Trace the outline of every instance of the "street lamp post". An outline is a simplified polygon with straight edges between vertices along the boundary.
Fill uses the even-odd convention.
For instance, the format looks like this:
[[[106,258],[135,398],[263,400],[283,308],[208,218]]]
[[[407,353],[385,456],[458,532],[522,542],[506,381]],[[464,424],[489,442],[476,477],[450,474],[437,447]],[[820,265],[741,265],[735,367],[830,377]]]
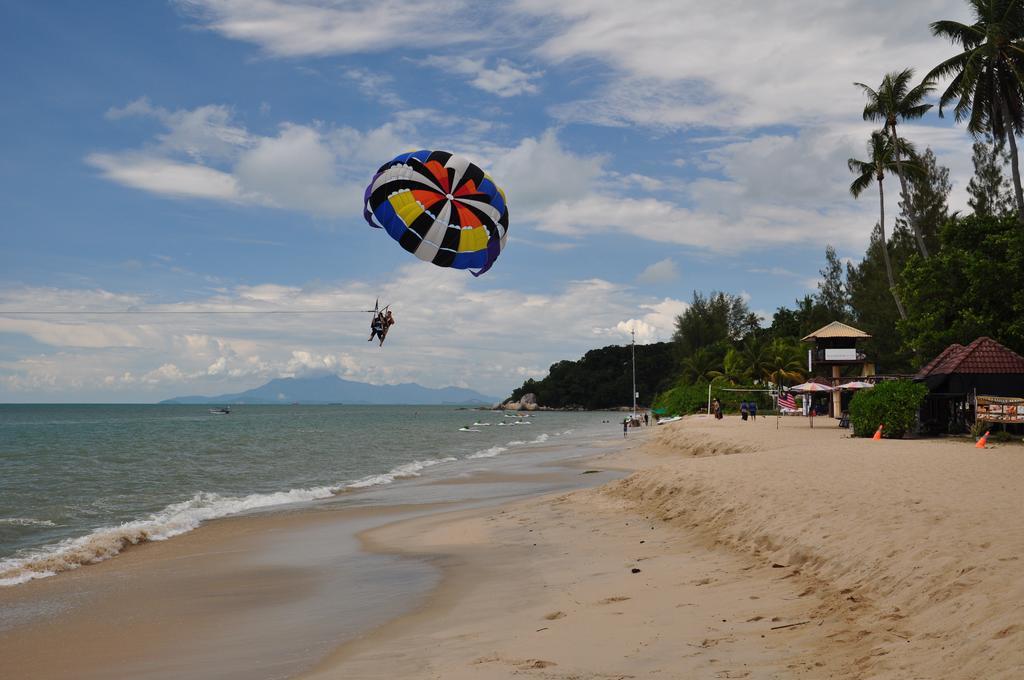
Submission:
[[[636,381],[635,358],[635,329],[631,330],[632,341],[631,345],[632,365],[632,389],[633,396],[632,405],[632,417],[636,419],[637,406],[636,402],[637,398]]]

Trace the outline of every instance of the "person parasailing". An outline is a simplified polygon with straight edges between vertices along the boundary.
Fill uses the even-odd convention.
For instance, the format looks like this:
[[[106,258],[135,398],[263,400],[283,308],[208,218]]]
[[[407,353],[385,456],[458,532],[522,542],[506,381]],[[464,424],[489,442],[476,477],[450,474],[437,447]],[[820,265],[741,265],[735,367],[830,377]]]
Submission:
[[[374,316],[371,322],[371,334],[367,341],[372,341],[375,337],[379,339],[379,345],[382,346],[385,339],[391,326],[395,324],[394,314],[389,309],[390,305],[385,306],[383,309],[378,309],[375,304]]]

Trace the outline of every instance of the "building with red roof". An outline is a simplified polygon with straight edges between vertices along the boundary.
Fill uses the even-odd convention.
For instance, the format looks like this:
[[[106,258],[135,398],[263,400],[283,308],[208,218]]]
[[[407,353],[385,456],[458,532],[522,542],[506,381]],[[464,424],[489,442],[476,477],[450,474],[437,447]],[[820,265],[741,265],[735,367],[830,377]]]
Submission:
[[[952,344],[920,370],[914,379],[928,386],[929,394],[921,412],[922,425],[926,430],[946,432],[964,430],[973,422],[976,395],[1024,398],[1024,358],[989,337],[980,337],[968,345]]]

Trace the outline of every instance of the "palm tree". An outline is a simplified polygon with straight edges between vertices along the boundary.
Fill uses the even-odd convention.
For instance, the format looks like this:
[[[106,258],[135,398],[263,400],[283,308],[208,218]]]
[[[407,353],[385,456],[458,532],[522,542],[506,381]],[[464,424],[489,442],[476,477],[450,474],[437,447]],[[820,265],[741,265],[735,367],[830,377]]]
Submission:
[[[739,350],[740,357],[745,371],[756,380],[767,379],[770,372],[770,363],[768,355],[768,348],[766,344],[758,340],[755,336],[751,335],[743,344]]]
[[[906,178],[902,170],[902,156],[896,130],[898,121],[903,121],[919,119],[932,108],[931,104],[924,103],[924,99],[935,89],[930,76],[914,87],[909,87],[915,71],[909,67],[903,71],[887,73],[877,91],[862,83],[853,83],[863,90],[868,100],[863,112],[864,121],[884,122],[883,130],[888,133],[890,141],[896,152],[894,156],[896,172],[900,180],[903,205],[909,207],[910,204]],[[910,215],[908,210],[907,217],[914,234],[919,251],[924,259],[929,256],[920,226],[914,216]]]
[[[751,375],[744,365],[744,360],[741,352],[734,348],[730,348],[726,353],[723,361],[722,370],[713,370],[708,373],[708,377],[715,379],[724,379],[727,383],[735,385],[744,383]]]
[[[848,162],[849,170],[857,175],[850,187],[850,193],[856,198],[871,185],[872,181],[877,181],[879,193],[880,209],[880,217],[879,222],[881,234],[883,260],[885,265],[890,291],[894,299],[901,319],[906,319],[906,313],[896,290],[894,276],[890,259],[884,225],[885,221],[884,180],[886,171],[892,172],[903,178],[904,174],[919,168],[915,160],[911,160],[906,163],[896,161],[896,148],[901,149],[910,159],[915,159],[916,154],[912,146],[906,140],[898,139],[899,147],[894,147],[889,138],[882,132],[876,131],[872,135],[867,147],[870,160],[864,161],[851,158]]]
[[[796,381],[803,378],[803,359],[800,347],[789,343],[781,338],[777,338],[766,348],[766,378],[776,386],[780,386],[789,381]]]
[[[687,384],[695,384],[713,379],[722,366],[713,353],[705,348],[700,348],[681,362],[681,377]]]
[[[1019,220],[1024,225],[1024,201],[1015,135],[1024,131],[1024,89],[1021,69],[1024,58],[1024,11],[1020,0],[968,0],[976,21],[971,25],[948,20],[932,22],[931,27],[933,35],[946,38],[962,47],[963,51],[933,68],[926,78],[938,79],[954,76],[939,101],[940,117],[945,106],[955,101],[954,114],[957,122],[967,119],[967,130],[977,138],[989,131],[996,141],[1007,141],[1010,150],[1012,175]]]

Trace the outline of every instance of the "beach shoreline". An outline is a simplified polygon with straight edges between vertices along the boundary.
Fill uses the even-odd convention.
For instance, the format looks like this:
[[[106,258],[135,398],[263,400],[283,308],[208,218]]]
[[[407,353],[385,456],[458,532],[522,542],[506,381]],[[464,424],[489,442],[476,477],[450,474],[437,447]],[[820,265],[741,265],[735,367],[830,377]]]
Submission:
[[[112,559],[0,590],[0,653],[6,671],[23,678],[100,678],[115,675],[144,678],[286,678],[308,668],[339,643],[415,608],[437,579],[437,569],[423,562],[364,552],[354,535],[374,525],[455,508],[478,507],[549,490],[607,481],[612,476],[581,476],[572,459],[591,442],[588,436],[515,449],[520,453],[479,460],[451,476],[428,475],[305,504],[215,519],[170,540],[134,544]]]
[[[681,422],[593,440],[587,454],[564,459],[555,454],[515,473],[482,472],[420,482],[434,499],[469,493],[477,502],[355,507],[320,506],[290,512],[222,519],[172,541],[137,546],[118,559],[0,593],[4,605],[79,597],[71,612],[28,630],[0,632],[0,655],[19,678],[104,677],[114,668],[133,677],[444,678],[934,678],[1015,678],[1024,664],[1024,617],[1015,603],[1024,598],[1022,500],[1024,452],[1014,445],[980,451],[963,440],[865,441],[829,425],[809,429],[804,418],[711,421],[697,416]],[[383,590],[366,590],[359,629],[337,630],[314,623],[331,619],[323,595],[361,592],[353,577],[394,573]],[[245,628],[271,611],[286,618],[299,651],[258,650],[245,643]],[[148,615],[133,622],[144,596]],[[350,553],[370,562],[338,561]],[[283,565],[298,555],[309,563]],[[55,655],[54,640],[68,640]]]
[[[858,441],[836,427],[807,428],[805,419],[762,419],[752,425],[731,417],[719,422],[694,417],[652,432],[643,445],[589,459],[587,466],[638,470],[603,487],[516,502],[491,509],[439,515],[377,527],[361,537],[369,550],[430,560],[444,571],[439,585],[419,609],[339,648],[303,678],[482,677],[604,678],[608,677],[1013,678],[1024,665],[1024,617],[1015,605],[1024,593],[1018,561],[1024,542],[1019,519],[1024,506],[1009,480],[1021,480],[1024,460],[1015,446],[980,452],[961,440]]]

